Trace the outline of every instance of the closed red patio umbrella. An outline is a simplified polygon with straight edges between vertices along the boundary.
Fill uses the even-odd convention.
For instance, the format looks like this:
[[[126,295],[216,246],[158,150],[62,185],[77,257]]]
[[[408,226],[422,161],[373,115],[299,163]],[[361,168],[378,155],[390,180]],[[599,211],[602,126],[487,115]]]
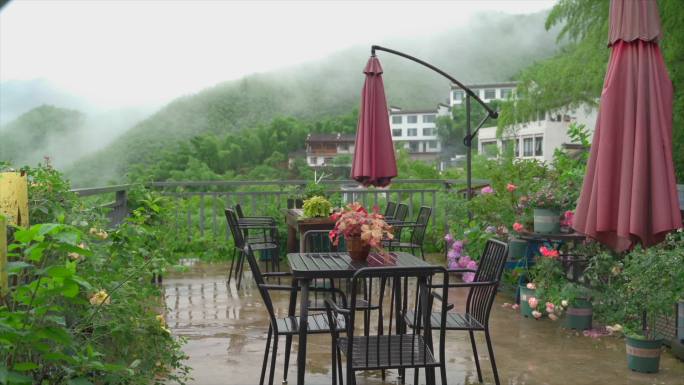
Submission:
[[[366,186],[372,185],[381,187],[389,185],[392,178],[396,177],[397,171],[393,145],[389,122],[389,117],[382,77],[382,68],[378,59],[373,55],[369,60],[364,70],[366,78],[362,92],[352,168],[350,177]]]
[[[661,242],[667,233],[682,226],[672,156],[672,115],[673,89],[658,43],[661,33],[657,4],[655,0],[611,0],[609,45],[612,49],[602,92],[598,116],[588,166],[573,223],[576,230],[607,245],[617,251],[630,250],[637,242],[646,247]]]

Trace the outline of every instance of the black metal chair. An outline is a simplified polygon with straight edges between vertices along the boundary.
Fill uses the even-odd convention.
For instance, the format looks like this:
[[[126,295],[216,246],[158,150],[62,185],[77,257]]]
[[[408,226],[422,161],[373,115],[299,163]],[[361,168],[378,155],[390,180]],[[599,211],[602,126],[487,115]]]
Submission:
[[[453,330],[468,331],[475,361],[479,382],[483,381],[474,335],[475,330],[484,332],[496,385],[500,385],[489,329],[489,318],[506,260],[508,252],[508,245],[498,240],[490,239],[487,243],[477,270],[459,269],[450,269],[449,273],[462,273],[469,272],[476,273],[473,282],[468,283],[464,282],[448,284],[449,288],[469,288],[469,292],[464,313],[450,312],[446,313],[446,330]],[[411,327],[417,324],[411,320],[415,319],[411,312],[406,313],[406,323]],[[436,324],[435,320],[444,315],[440,313],[433,313],[432,318],[433,328]]]
[[[397,204],[394,202],[388,200],[387,203],[385,211],[383,215],[385,219],[385,220],[389,220],[394,219],[395,213],[397,208]]]
[[[396,235],[399,234],[399,236],[384,242],[385,246],[392,250],[408,251],[412,254],[416,255],[416,251],[420,251],[420,255],[423,260],[425,259],[423,248],[423,244],[426,231],[431,214],[432,209],[423,205],[420,209],[415,222],[403,222],[392,225]],[[410,237],[408,242],[403,242],[401,239],[402,230],[406,228],[411,229]]]
[[[241,204],[235,204],[234,209],[238,219],[238,223],[245,229],[243,230],[245,240],[249,243],[256,243],[260,242],[273,243],[279,243],[277,237],[273,239],[270,232],[259,231],[250,233],[248,227],[262,225],[273,226],[277,226],[277,222],[274,218],[267,216],[245,216]]]
[[[435,384],[435,367],[440,369],[441,383],[446,385],[445,352],[445,331],[446,323],[448,286],[448,275],[443,267],[432,266],[406,268],[400,267],[361,268],[352,277],[351,293],[348,301],[348,308],[341,307],[332,300],[326,300],[329,323],[338,326],[331,332],[333,337],[332,354],[332,383],[337,384],[336,362],[340,354],[346,356],[346,375],[348,383],[352,385],[356,384],[355,371],[371,370],[399,369],[402,380],[406,369],[426,368],[426,383]],[[358,337],[355,332],[357,303],[353,300],[364,282],[368,284],[368,298],[377,301],[382,310],[382,300],[385,288],[384,281],[393,280],[392,290],[401,293],[402,279],[416,279],[415,299],[412,306],[413,323],[427,325],[426,327],[412,328],[409,335],[402,319],[405,315],[404,307],[397,306],[390,316],[397,320],[397,334],[384,334],[381,327],[375,335],[364,334]],[[441,316],[434,322],[429,322],[433,314],[431,309],[435,298],[440,299]],[[347,333],[346,337],[340,337],[338,320],[341,315],[344,319]],[[438,356],[436,355],[433,343],[433,330],[439,330]],[[440,284],[430,284],[436,280],[430,278],[436,273],[444,276]],[[441,288],[441,296],[432,290]],[[379,295],[373,296],[374,286]],[[404,295],[408,295],[405,288]]]
[[[237,288],[240,288],[242,279],[244,264],[244,247],[249,244],[253,249],[264,252],[271,252],[276,257],[271,259],[272,270],[277,272],[278,268],[277,264],[280,247],[278,243],[266,241],[266,238],[277,239],[276,234],[277,230],[276,226],[265,223],[244,223],[240,224],[237,214],[233,209],[225,209],[224,211],[234,243],[234,253],[229,272],[228,283],[230,283],[234,271],[237,282]],[[264,235],[255,239],[246,240],[244,234],[250,229],[254,232],[269,233],[269,235]]]
[[[285,358],[283,383],[287,383],[292,336],[298,335],[301,318],[296,316],[276,317],[270,292],[274,290],[290,292],[291,296],[296,294],[297,289],[290,285],[279,285],[266,283],[265,279],[272,277],[280,278],[291,275],[286,272],[261,273],[259,265],[250,246],[246,244],[242,253],[247,259],[258,289],[269,315],[269,327],[259,384],[263,385],[270,351],[272,350],[268,384],[273,385],[274,376],[279,337],[282,335],[286,336]],[[329,318],[324,312],[316,314],[309,314],[307,322],[307,334],[316,334],[331,333]],[[334,324],[336,333],[345,331],[344,320],[341,316]],[[343,301],[345,300],[344,295],[338,290]],[[341,360],[336,364],[341,368]],[[328,288],[324,291],[337,290]],[[346,301],[341,305],[346,308]],[[309,288],[315,291],[321,289]]]

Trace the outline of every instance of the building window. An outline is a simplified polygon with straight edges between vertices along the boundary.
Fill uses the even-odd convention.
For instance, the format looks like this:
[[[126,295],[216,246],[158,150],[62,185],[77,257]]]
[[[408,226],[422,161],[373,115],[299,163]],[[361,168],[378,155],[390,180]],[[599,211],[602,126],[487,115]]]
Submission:
[[[408,128],[407,132],[407,136],[411,137],[412,136],[417,136],[417,128]]]
[[[409,142],[409,151],[412,152],[419,152],[419,146],[420,142],[416,141],[413,141]]]
[[[436,129],[434,128],[423,128],[423,136],[432,136],[436,135]]]
[[[395,124],[401,124],[403,121],[402,116],[392,116],[392,123]]]
[[[407,123],[417,123],[417,115],[410,115],[408,116],[407,117]]]
[[[539,136],[534,138],[535,152],[535,156],[543,156],[543,137],[541,136]]]
[[[438,147],[438,142],[436,141],[428,141],[428,148],[431,149],[437,149]]]
[[[524,157],[528,157],[533,156],[533,138],[524,138],[523,141],[523,155]]]
[[[520,141],[519,139],[515,139],[515,144],[514,153],[515,157],[519,157],[520,155]]]
[[[454,103],[461,103],[464,97],[464,91],[462,90],[454,90],[452,94],[453,94],[453,97]]]
[[[503,99],[507,99],[512,93],[512,89],[510,88],[502,88],[500,92],[501,92],[501,98]]]
[[[434,123],[436,119],[436,115],[432,114],[428,114],[430,115],[423,115],[422,119],[423,123]]]
[[[496,90],[494,89],[486,89],[484,92],[484,99],[489,99],[487,100],[496,99]]]
[[[401,137],[402,135],[402,129],[392,129],[392,136],[395,137]]]
[[[489,141],[485,142],[482,142],[481,146],[482,150],[482,154],[483,154],[489,157],[493,157],[496,156],[497,152],[497,145],[496,141]]]

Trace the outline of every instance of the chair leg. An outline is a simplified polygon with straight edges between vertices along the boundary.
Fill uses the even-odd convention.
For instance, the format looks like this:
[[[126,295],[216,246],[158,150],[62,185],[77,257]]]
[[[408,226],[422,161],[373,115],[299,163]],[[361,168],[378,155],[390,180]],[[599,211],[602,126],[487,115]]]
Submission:
[[[232,250],[232,254],[231,263],[229,271],[228,283],[229,285],[232,278],[233,270],[235,263],[236,254],[236,250],[234,247]]]
[[[289,367],[290,353],[292,342],[292,335],[287,334],[289,335],[286,335],[285,352],[284,373],[283,380],[283,384],[287,384],[288,371]]]
[[[496,385],[500,385],[500,382],[494,356],[493,347],[491,343],[491,339],[490,337],[488,328],[486,328],[485,331],[485,335],[489,354],[493,372]]]
[[[244,252],[240,251],[238,251],[238,260],[236,268],[237,286],[238,291],[240,288],[244,270]]]
[[[332,373],[331,377],[332,381],[332,385],[337,385],[337,351],[336,344],[337,346],[336,340],[333,335],[331,342],[331,369]]]
[[[472,330],[469,330],[469,335],[472,348],[473,352],[473,356],[474,358],[478,376],[478,380],[481,384],[483,381],[482,374],[478,356],[476,344],[474,334]]]
[[[442,360],[440,367],[441,381],[441,385],[447,385],[447,380],[445,363],[443,357]]]
[[[263,364],[262,362],[262,367],[259,385],[263,385],[265,376],[266,368],[268,361],[268,357],[269,353],[272,334],[272,330],[271,326],[269,326],[266,345],[264,355]]]
[[[340,385],[343,385],[343,375],[341,359],[341,351],[339,347],[337,347],[337,361],[338,373]]]
[[[275,368],[277,353],[278,344],[279,336],[277,333],[274,333],[273,347],[269,377],[269,385],[273,385],[274,381]]]
[[[421,243],[420,250],[421,257],[424,261],[425,259],[425,257],[422,244]]]

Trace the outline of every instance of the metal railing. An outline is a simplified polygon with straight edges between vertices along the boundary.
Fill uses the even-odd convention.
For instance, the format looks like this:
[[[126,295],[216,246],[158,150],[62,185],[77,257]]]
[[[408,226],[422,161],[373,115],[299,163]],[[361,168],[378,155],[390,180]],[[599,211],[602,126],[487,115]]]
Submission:
[[[248,215],[279,215],[272,209],[288,208],[287,199],[293,195],[292,186],[303,188],[311,181],[305,180],[275,180],[273,181],[209,181],[157,182],[147,183],[146,186],[156,190],[174,201],[174,228],[178,235],[194,236],[229,237],[229,232],[225,224],[223,209],[240,203]],[[436,231],[441,224],[446,232],[448,226],[446,200],[440,198],[442,193],[455,193],[466,184],[464,180],[423,179],[395,179],[392,185],[400,188],[359,188],[355,181],[347,180],[324,180],[320,182],[328,194],[338,194],[343,204],[357,200],[367,207],[378,206],[382,212],[387,200],[407,204],[409,208],[408,218],[411,220],[421,205],[433,208],[433,214],[429,225]],[[112,226],[119,225],[128,214],[127,193],[134,185],[119,185],[100,188],[83,188],[71,190],[82,197],[108,195],[113,195],[113,200],[103,206],[111,210],[109,216]],[[487,183],[487,181],[475,181],[475,183]]]

